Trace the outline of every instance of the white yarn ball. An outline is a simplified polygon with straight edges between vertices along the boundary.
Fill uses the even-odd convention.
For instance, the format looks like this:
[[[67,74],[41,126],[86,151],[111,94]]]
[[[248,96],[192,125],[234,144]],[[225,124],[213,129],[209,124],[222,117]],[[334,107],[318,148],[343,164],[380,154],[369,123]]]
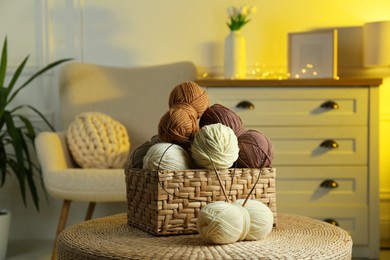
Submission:
[[[217,123],[204,126],[195,134],[190,150],[195,163],[202,167],[209,169],[213,169],[212,161],[214,163],[215,167],[220,169],[223,168],[230,168],[238,158],[239,154],[239,149],[237,137],[232,129],[220,123]]]
[[[156,170],[181,170],[190,169],[192,164],[191,163],[191,158],[187,152],[180,146],[175,144],[169,143],[158,143],[151,146],[147,152],[143,159],[143,169]]]
[[[126,129],[122,124],[105,114],[98,112],[85,112],[78,115],[72,123],[68,127],[66,135],[67,144],[74,159],[78,164],[80,166],[84,168],[123,168],[128,158],[130,147],[129,137]]]
[[[249,213],[247,211],[244,207],[221,201],[217,201],[206,205],[201,210],[197,218],[197,229],[202,238],[214,244],[226,244],[235,242],[244,239],[249,231],[250,221]]]
[[[245,240],[261,240],[266,236],[272,231],[274,218],[272,211],[270,210],[268,206],[261,202],[256,200],[248,200],[244,207],[248,211],[250,218],[250,228]],[[232,204],[238,205],[242,205],[245,200],[243,199],[239,199]]]

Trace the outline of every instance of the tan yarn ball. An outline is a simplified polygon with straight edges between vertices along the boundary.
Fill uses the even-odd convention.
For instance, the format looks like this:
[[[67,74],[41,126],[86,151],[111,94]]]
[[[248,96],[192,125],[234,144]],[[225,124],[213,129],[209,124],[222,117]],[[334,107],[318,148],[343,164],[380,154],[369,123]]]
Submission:
[[[122,168],[124,167],[128,157],[130,146],[129,136],[125,127],[120,123],[109,116],[99,112],[86,112],[77,116],[73,122],[68,127],[66,135],[67,141],[71,154],[78,165],[84,168]]]
[[[207,92],[196,83],[191,81],[187,81],[178,85],[171,91],[169,99],[169,106],[171,107],[177,104],[185,103],[191,105],[197,112],[198,119],[209,106],[209,100]]]
[[[194,135],[199,129],[197,114],[196,110],[191,106],[187,104],[176,104],[169,109],[169,111],[164,114],[160,120],[158,127],[158,134],[161,141],[164,142],[177,144],[181,146],[186,149],[190,146],[192,140]]]

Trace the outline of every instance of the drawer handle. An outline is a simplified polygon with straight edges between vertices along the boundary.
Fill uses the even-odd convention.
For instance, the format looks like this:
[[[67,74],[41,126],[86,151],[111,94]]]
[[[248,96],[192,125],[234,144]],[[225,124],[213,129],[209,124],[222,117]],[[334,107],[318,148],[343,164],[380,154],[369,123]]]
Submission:
[[[328,219],[324,219],[323,221],[330,224],[335,226],[339,226],[339,224],[336,220],[329,218]]]
[[[242,101],[236,105],[237,108],[244,109],[250,109],[250,110],[255,108],[254,104],[248,101]]]
[[[320,185],[320,187],[331,189],[334,189],[338,187],[339,186],[337,182],[333,180],[327,180],[323,181]]]
[[[321,105],[321,108],[323,108],[331,110],[336,110],[340,107],[339,106],[336,102],[332,101],[327,101]]]
[[[339,147],[338,143],[336,141],[330,139],[323,141],[320,145],[321,147],[331,149],[335,149]]]

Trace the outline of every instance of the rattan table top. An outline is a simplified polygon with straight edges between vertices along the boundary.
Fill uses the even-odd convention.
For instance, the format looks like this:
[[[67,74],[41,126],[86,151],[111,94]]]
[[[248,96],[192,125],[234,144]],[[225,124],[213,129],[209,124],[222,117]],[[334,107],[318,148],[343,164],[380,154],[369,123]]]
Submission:
[[[60,235],[58,245],[57,259],[61,260],[96,259],[322,259],[351,259],[352,249],[352,240],[349,234],[340,228],[324,222],[306,217],[294,215],[278,213],[278,224],[265,239],[258,241],[245,241],[224,245],[213,245],[207,243],[198,235],[153,236],[138,229],[127,225],[127,215],[123,213],[107,217],[91,220],[66,228]]]

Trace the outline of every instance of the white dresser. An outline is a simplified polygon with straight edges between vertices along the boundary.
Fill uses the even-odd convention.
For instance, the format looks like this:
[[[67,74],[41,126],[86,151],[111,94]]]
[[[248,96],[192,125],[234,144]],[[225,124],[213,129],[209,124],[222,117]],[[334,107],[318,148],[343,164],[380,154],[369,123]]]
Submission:
[[[353,257],[363,257],[378,258],[379,250],[379,158],[378,153],[379,109],[378,86],[382,83],[382,79],[352,79],[268,80],[231,80],[203,79],[196,82],[206,88],[212,104],[219,103],[233,110],[241,117],[246,129],[255,129],[270,137],[274,147],[273,167],[277,169],[277,179],[276,183],[278,212],[292,213],[320,219],[339,226],[349,232],[353,239]]]

